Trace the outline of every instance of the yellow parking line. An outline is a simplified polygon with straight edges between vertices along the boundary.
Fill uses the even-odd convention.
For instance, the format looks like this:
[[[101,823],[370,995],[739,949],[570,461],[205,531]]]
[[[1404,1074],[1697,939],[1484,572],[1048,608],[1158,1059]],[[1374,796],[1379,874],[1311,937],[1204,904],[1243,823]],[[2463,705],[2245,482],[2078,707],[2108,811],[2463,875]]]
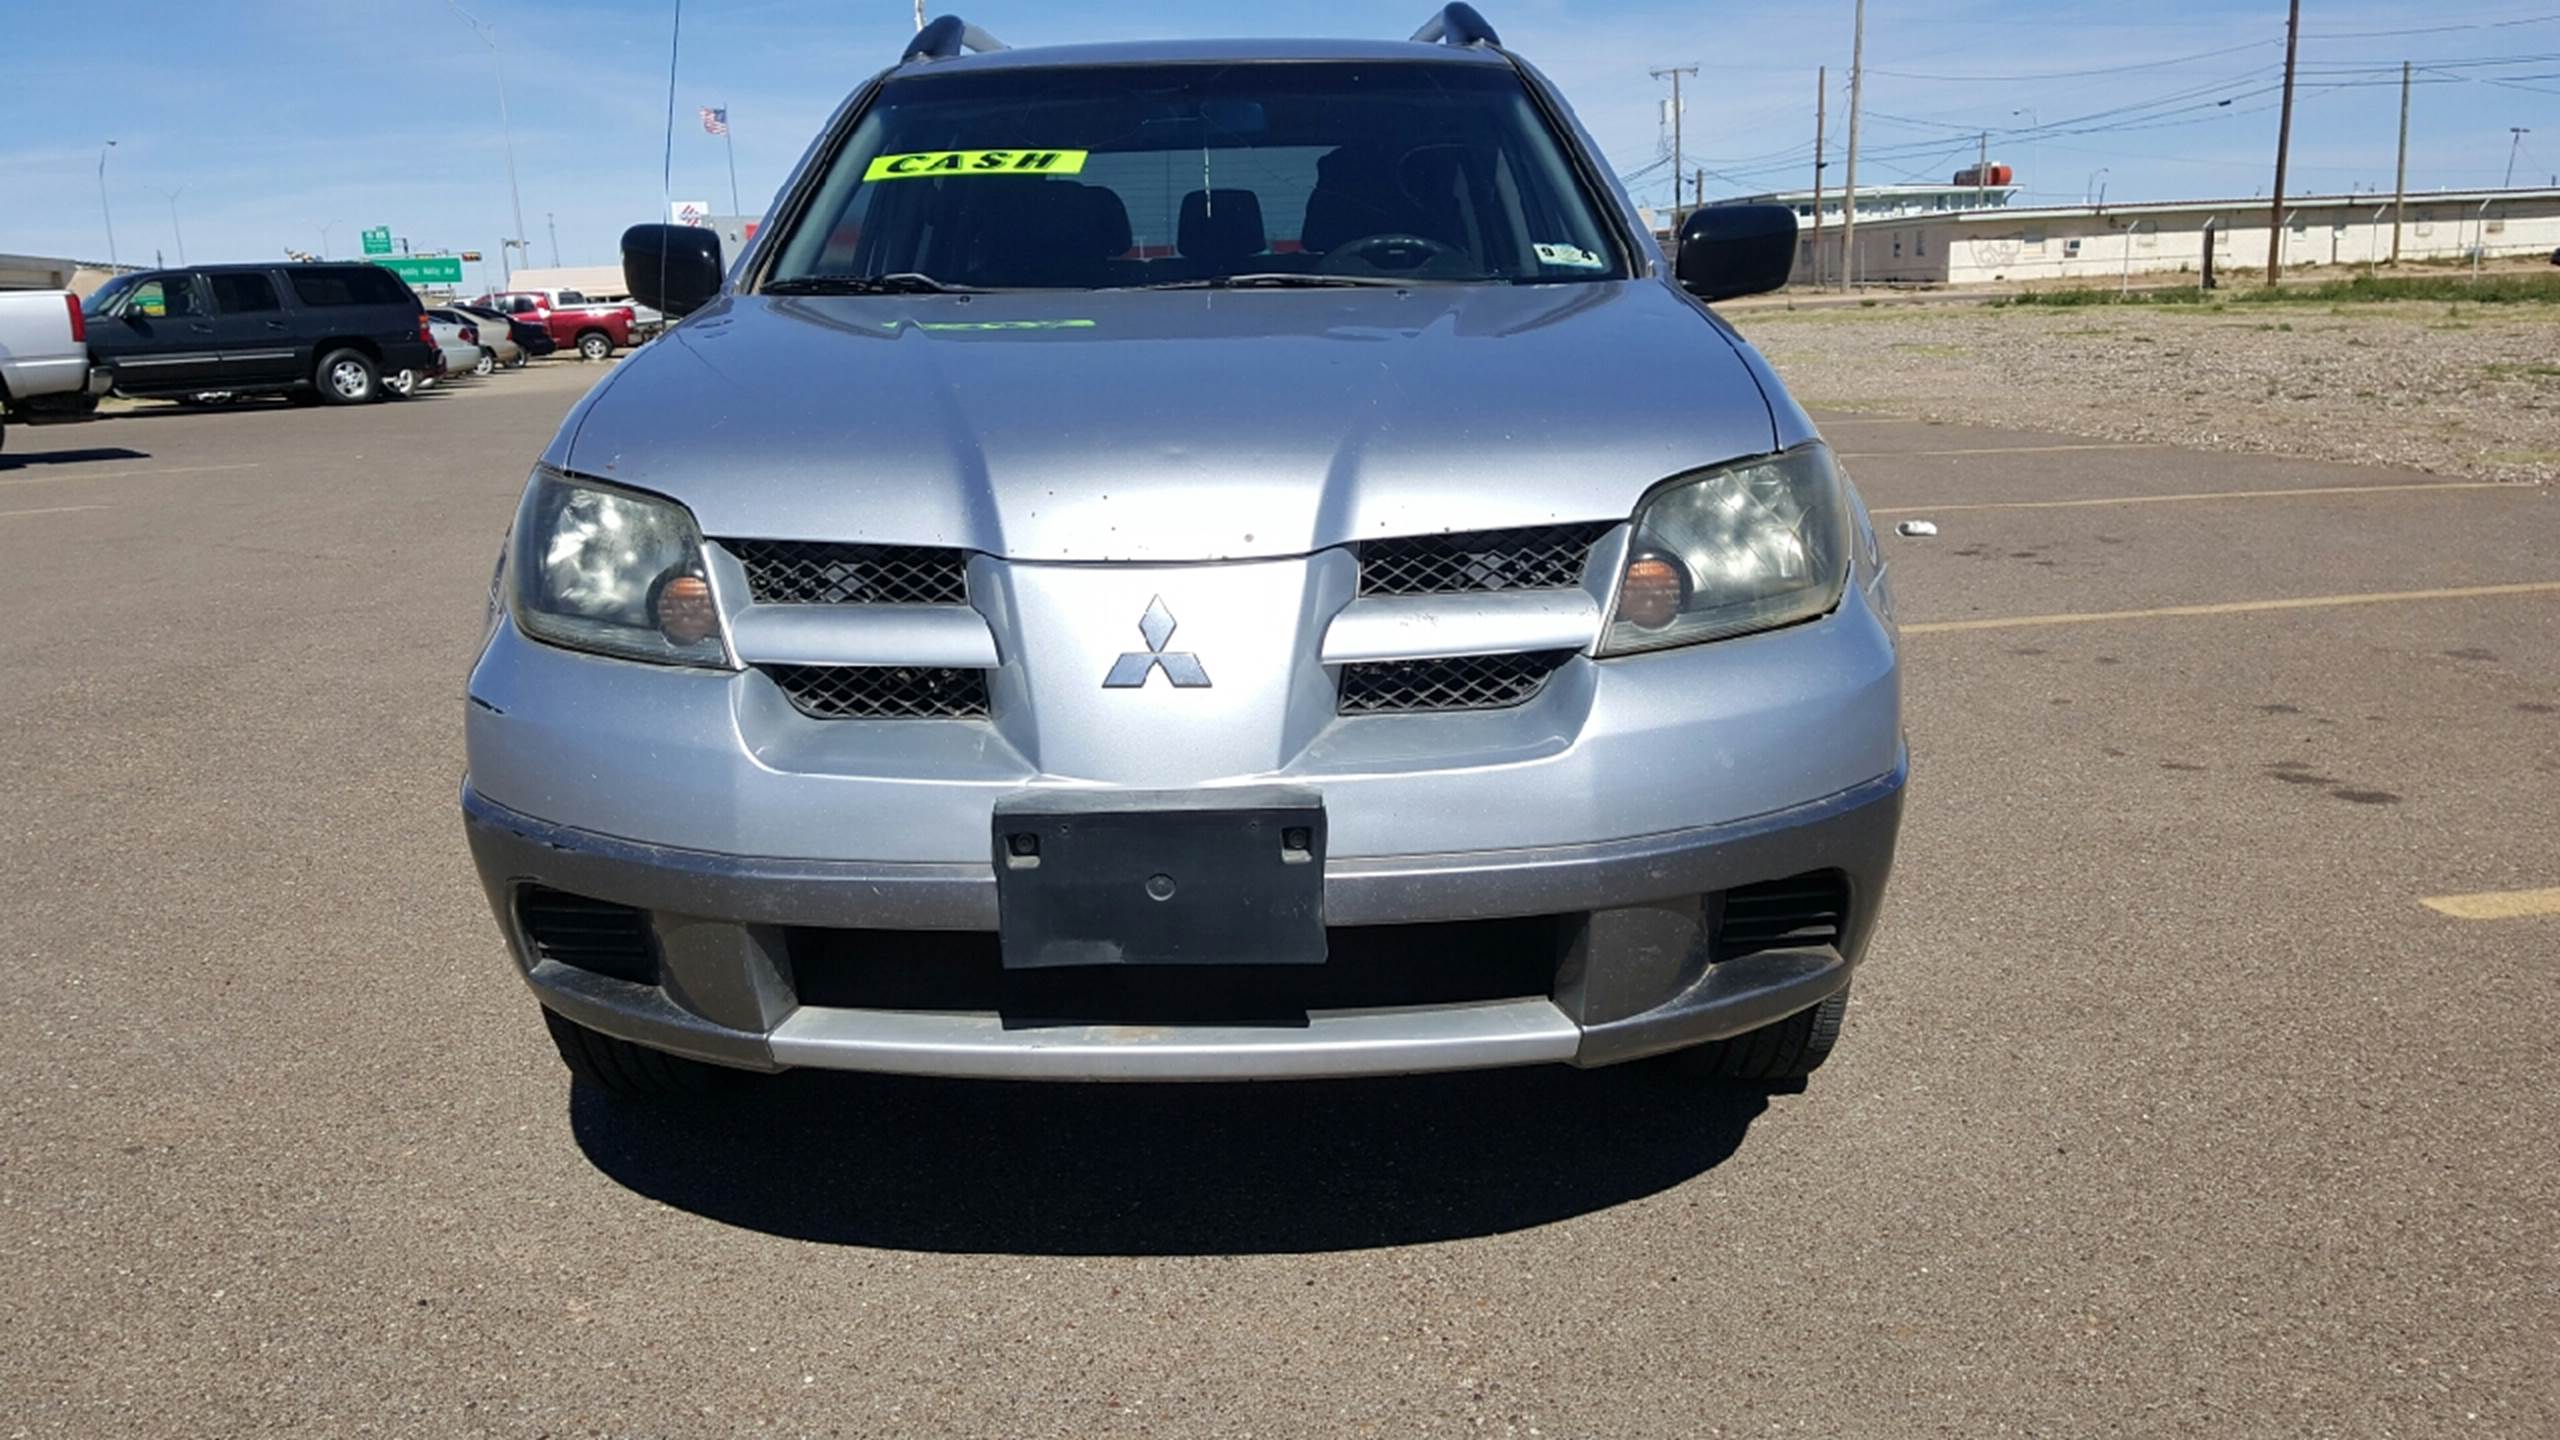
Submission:
[[[2104,612],[2073,612],[1960,621],[1908,623],[1900,627],[1904,635],[2084,624],[2162,618],[2213,616],[2261,612],[2549,593],[2560,593],[2560,580],[2486,586],[2219,603]]]
[[[2327,496],[2436,490],[2467,491],[2502,489],[2532,492],[2541,488],[2539,482],[2473,482],[2443,481],[2349,486],[2309,487],[2036,501],[1963,503],[1931,506],[1884,507],[1871,509],[1871,515],[1934,514],[1944,512],[2051,509],[2306,496]]]
[[[0,486],[19,486],[79,480],[103,480],[127,478],[151,478],[165,475],[196,474],[261,468],[257,462],[217,465],[159,467],[147,469],[103,472],[83,472],[75,471],[0,480]]]
[[[0,511],[0,518],[26,517],[109,509],[114,507],[102,505],[78,505],[72,506]]]
[[[2164,448],[2148,442],[2107,442],[2001,447],[1957,448],[1952,449],[1839,453],[1836,457],[1843,460],[1942,457],[1954,457]]]
[[[2498,920],[2560,914],[2560,888],[2507,892],[2493,892],[2422,899],[2422,905],[2451,917],[2466,920]]]

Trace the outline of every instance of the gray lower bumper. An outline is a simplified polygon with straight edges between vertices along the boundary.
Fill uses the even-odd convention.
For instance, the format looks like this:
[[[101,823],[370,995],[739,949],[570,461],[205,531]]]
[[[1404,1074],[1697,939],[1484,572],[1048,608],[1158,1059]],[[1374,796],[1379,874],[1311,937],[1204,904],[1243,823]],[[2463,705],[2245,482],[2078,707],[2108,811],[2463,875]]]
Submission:
[[[1329,860],[1324,897],[1328,924],[1370,925],[1568,913],[1579,920],[1549,996],[1472,1004],[1310,1014],[1304,1026],[1010,1026],[997,1015],[802,1007],[792,992],[782,926],[985,931],[996,928],[995,881],[990,867],[761,859],[670,849],[554,826],[463,791],[466,830],[486,888],[527,979],[546,1006],[592,1029],[695,1058],[760,1070],[805,1066],[965,1077],[1112,1080],[1194,1080],[1404,1073],[1543,1063],[1610,1064],[1742,1033],[1819,1003],[1845,986],[1875,924],[1893,854],[1907,768],[1802,807],[1730,824],[1578,847]],[[654,911],[666,983],[641,986],[530,957],[510,900],[529,883]],[[1710,965],[1705,940],[1717,892],[1818,869],[1848,877],[1849,912],[1838,947],[1770,951]]]

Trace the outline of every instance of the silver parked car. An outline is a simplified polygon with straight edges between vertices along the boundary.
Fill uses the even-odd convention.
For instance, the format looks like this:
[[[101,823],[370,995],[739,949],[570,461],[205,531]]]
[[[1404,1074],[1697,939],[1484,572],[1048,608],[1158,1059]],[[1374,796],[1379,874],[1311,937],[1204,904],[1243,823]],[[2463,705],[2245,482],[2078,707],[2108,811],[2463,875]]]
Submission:
[[[950,1076],[1125,1080],[1337,1076],[1681,1056],[1696,1074],[1765,1084],[1802,1078],[1829,1053],[1886,889],[1907,771],[1893,602],[1872,525],[1815,429],[1763,361],[1704,302],[1782,285],[1796,248],[1792,214],[1752,206],[1701,210],[1667,261],[1555,88],[1456,4],[1409,43],[1154,43],[1011,51],[946,18],[841,108],[734,267],[705,231],[644,225],[624,237],[633,288],[682,321],[588,395],[535,468],[495,577],[486,645],[468,682],[465,829],[499,924],[574,1075],[618,1094],[662,1094],[740,1070],[823,1067]]]

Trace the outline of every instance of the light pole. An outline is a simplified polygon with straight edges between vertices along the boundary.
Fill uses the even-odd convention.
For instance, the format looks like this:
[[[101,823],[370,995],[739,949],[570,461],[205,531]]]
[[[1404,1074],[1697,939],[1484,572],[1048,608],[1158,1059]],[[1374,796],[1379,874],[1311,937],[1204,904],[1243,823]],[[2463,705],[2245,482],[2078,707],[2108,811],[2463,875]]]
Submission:
[[[182,267],[187,263],[182,230],[176,201],[185,188],[182,186],[170,192],[168,197],[173,228]]]
[[[2502,188],[2512,188],[2514,171],[2523,136],[2531,132],[2528,127],[2511,127],[2511,149]]]
[[[2094,206],[2103,206],[2103,189],[2099,183],[2101,178],[2111,173],[2110,167],[2101,167],[2091,173],[2084,185],[2084,204]]]
[[[327,260],[330,246],[329,235],[336,225],[345,222],[341,220],[329,222],[318,227],[322,236],[322,245],[318,259]]]
[[[495,70],[510,189],[513,219],[513,235],[522,236],[525,230],[518,182],[504,77],[503,52],[488,27],[460,5],[459,0],[447,0],[448,5],[471,25],[475,33],[491,50]],[[511,284],[511,268],[507,267],[505,251],[502,246],[502,268]]]
[[[105,173],[108,151],[119,143],[111,138],[105,142],[101,149],[97,166],[97,174],[108,244],[111,269],[119,268]]]
[[[2025,143],[2026,157],[2032,169],[2037,162],[2038,153],[2033,134],[2041,126],[2036,108],[2031,106],[2011,110],[2010,115],[2013,119],[2022,115],[2026,117],[2028,124],[2028,135]]]

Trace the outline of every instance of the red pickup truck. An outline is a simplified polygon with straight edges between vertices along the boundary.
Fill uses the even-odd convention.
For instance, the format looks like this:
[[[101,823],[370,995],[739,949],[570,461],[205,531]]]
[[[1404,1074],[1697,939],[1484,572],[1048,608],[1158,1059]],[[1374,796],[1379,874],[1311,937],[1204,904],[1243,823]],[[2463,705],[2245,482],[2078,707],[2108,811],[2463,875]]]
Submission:
[[[608,358],[616,349],[632,346],[636,317],[633,306],[588,302],[580,292],[565,290],[496,291],[471,303],[543,324],[559,347],[575,350],[584,360],[598,361]]]

